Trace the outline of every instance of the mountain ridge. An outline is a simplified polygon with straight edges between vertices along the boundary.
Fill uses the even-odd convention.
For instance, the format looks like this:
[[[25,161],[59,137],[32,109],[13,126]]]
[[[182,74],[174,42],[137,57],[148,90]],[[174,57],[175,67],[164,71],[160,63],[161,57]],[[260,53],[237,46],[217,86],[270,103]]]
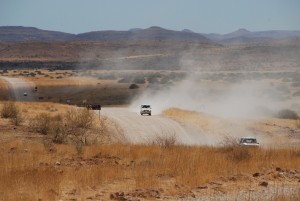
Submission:
[[[33,27],[11,26],[0,26],[0,41],[39,41],[65,41],[75,40],[102,41],[141,40],[169,40],[194,41],[206,43],[212,43],[212,41],[201,34],[192,32],[186,32],[169,30],[159,27],[155,26],[144,29],[135,28],[127,31],[117,31],[113,30],[95,31],[88,32],[76,34],[73,34],[61,32],[44,30]]]
[[[286,30],[252,31],[242,28],[227,34],[209,33],[211,34],[197,33],[188,29],[184,29],[180,31],[171,30],[156,26],[143,29],[139,28],[133,28],[125,31],[109,30],[94,31],[76,34],[40,29],[34,27],[14,26],[0,26],[0,42],[44,41],[123,41],[146,40],[171,41],[186,41],[202,43],[217,44],[215,43],[224,44],[236,44],[253,43],[270,42],[278,40],[291,38],[300,37],[300,31],[294,30],[290,31]]]
[[[215,42],[220,43],[242,43],[263,42],[271,42],[275,40],[288,39],[286,38],[300,37],[300,31],[294,30],[277,30],[257,31],[253,31],[253,32],[243,28],[242,28],[233,32],[225,34],[218,34],[214,33],[208,34],[202,34],[206,37]]]

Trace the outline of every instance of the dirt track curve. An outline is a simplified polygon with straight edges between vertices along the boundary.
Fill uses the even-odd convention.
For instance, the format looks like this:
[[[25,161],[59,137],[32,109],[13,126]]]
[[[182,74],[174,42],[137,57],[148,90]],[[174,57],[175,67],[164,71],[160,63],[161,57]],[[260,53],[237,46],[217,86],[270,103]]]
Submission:
[[[8,85],[10,92],[10,99],[17,101],[34,101],[35,99],[34,88],[34,84],[22,79],[18,78],[6,77],[2,76],[0,79],[1,79],[5,80],[8,84]],[[26,97],[25,95],[24,97],[24,93],[27,93]]]
[[[129,109],[117,107],[113,108],[108,107],[104,107],[101,111],[101,115],[105,115],[110,119],[114,121],[115,125],[119,128],[120,133],[125,141],[128,143],[136,144],[143,143],[150,143],[158,139],[174,138],[178,142],[182,144],[190,144],[193,142],[189,137],[186,132],[180,124],[166,117],[160,115],[146,116],[142,116],[137,112],[130,111]],[[0,77],[7,82],[10,90],[11,99],[18,101],[36,101],[36,95],[34,91],[34,84],[22,79],[17,78],[5,77]],[[24,92],[26,92],[28,96],[24,96]]]
[[[166,139],[175,138],[176,141],[182,144],[192,144],[193,142],[190,137],[184,129],[180,124],[166,117],[159,115],[146,116],[142,116],[137,112],[131,111],[127,108],[102,108],[101,113],[111,119],[119,126],[121,131],[128,143],[136,144],[145,143],[150,143],[158,139]]]

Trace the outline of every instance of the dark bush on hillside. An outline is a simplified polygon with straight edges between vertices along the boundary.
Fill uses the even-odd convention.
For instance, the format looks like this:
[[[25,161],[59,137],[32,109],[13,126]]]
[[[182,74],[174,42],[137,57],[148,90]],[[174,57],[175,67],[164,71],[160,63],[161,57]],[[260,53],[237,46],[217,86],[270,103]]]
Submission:
[[[299,119],[299,115],[294,111],[288,109],[284,109],[284,110],[279,111],[277,117],[283,119]]]
[[[129,89],[136,89],[140,87],[136,84],[131,84],[129,87]]]

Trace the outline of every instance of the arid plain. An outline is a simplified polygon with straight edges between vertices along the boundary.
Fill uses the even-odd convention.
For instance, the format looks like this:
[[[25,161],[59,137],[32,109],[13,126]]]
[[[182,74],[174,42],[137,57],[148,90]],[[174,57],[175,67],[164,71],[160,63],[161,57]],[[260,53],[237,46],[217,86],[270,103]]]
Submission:
[[[298,38],[261,43],[223,45],[210,43],[197,43],[178,41],[93,42],[72,41],[66,42],[0,42],[1,76],[23,79],[30,83],[33,88],[24,88],[23,93],[32,90],[34,101],[13,101],[11,94],[11,85],[0,79],[1,108],[0,129],[1,154],[0,159],[0,200],[256,200],[295,201],[300,199],[300,122],[299,118],[300,106],[300,64],[299,59],[300,43]],[[160,118],[170,121],[165,127],[178,127],[166,130],[159,128],[147,138],[136,132],[140,128],[152,130],[151,119]],[[261,144],[258,148],[241,147],[236,144],[237,139],[246,136],[255,136]],[[154,113],[151,117],[139,115],[139,106],[146,103],[151,105]],[[113,116],[116,108],[126,108],[134,117]],[[84,109],[86,104],[101,104],[100,119],[98,112]],[[141,118],[143,126],[130,130]],[[138,143],[128,140],[131,135],[139,138]]]

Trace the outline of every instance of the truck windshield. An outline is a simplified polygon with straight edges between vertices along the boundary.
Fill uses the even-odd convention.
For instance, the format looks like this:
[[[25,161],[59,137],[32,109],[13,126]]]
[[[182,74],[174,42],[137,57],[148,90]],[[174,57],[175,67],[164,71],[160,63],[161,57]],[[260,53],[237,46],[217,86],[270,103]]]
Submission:
[[[150,108],[150,106],[148,105],[142,105],[142,108]]]
[[[242,142],[245,143],[257,143],[256,139],[243,139]]]

